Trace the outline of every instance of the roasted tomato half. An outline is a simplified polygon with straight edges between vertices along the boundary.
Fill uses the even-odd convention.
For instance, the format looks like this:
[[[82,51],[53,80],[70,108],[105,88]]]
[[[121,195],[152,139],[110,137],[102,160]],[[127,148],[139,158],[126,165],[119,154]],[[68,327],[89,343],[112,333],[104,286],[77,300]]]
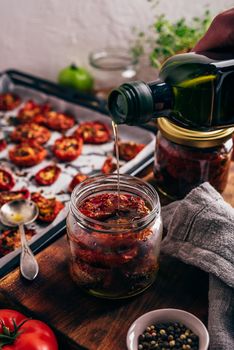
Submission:
[[[0,206],[1,206],[6,203],[10,201],[11,201],[19,199],[28,199],[30,196],[30,192],[26,189],[23,188],[23,189],[15,191],[8,191],[0,192]]]
[[[3,169],[0,169],[0,190],[2,191],[6,191],[10,190],[14,187],[15,183],[15,181],[12,174],[9,172]]]
[[[6,148],[7,144],[7,143],[4,139],[0,139],[0,152],[4,150]]]
[[[53,184],[58,178],[61,172],[61,170],[58,166],[54,165],[51,165],[47,166],[36,173],[35,178],[36,182],[40,185],[44,185],[47,186]]]
[[[72,192],[75,187],[82,182],[88,178],[88,176],[84,174],[80,173],[76,174],[70,183],[68,189],[69,192]]]
[[[18,118],[21,123],[25,123],[32,122],[34,121],[34,117],[38,114],[43,114],[49,111],[51,108],[49,104],[44,104],[42,105],[38,104],[32,100],[30,100],[25,103],[25,105],[20,110],[18,114]]]
[[[40,163],[46,156],[47,153],[45,149],[41,146],[33,142],[22,142],[22,143],[10,149],[9,154],[10,160],[16,165],[20,167],[28,167],[33,166]]]
[[[51,135],[49,130],[43,126],[33,123],[27,123],[29,124],[24,124],[20,125],[10,134],[12,141],[19,142],[25,141],[32,140],[39,144],[45,144],[49,139]]]
[[[108,142],[111,138],[111,134],[109,128],[106,124],[103,123],[98,121],[93,121],[95,122],[87,122],[81,123],[75,131],[74,134],[75,137],[81,137],[86,144],[100,144]]]
[[[109,174],[114,172],[117,168],[117,164],[113,159],[112,157],[108,157],[104,162],[102,166],[101,171],[104,174]]]
[[[0,232],[0,258],[2,257],[21,246],[20,238],[20,234],[18,228],[11,228],[13,229],[6,230],[2,232]],[[27,241],[28,240],[30,240],[33,235],[36,234],[36,231],[31,229],[27,229],[26,227],[25,232]]]
[[[39,217],[38,215],[39,220],[43,221],[44,222],[52,222],[56,217],[60,211],[64,208],[64,204],[56,199],[57,198],[49,198],[51,199],[46,198],[39,193],[37,192],[31,194],[31,200],[35,202],[37,205],[39,209]]]
[[[18,107],[21,102],[21,100],[19,96],[15,94],[11,93],[7,93],[3,94],[0,94],[0,111],[10,111]]]
[[[119,148],[119,155],[120,159],[127,161],[128,161],[134,158],[145,146],[144,144],[138,144],[134,142],[121,142],[121,140],[118,144]]]
[[[81,153],[83,144],[83,140],[81,138],[67,137],[63,137],[56,140],[52,150],[54,154],[59,160],[64,161],[71,161],[76,159]]]
[[[40,124],[44,125],[53,130],[60,131],[65,131],[73,127],[75,123],[75,121],[73,117],[64,113],[60,113],[55,111],[49,111],[48,113],[44,114],[38,114],[33,120],[39,124]]]

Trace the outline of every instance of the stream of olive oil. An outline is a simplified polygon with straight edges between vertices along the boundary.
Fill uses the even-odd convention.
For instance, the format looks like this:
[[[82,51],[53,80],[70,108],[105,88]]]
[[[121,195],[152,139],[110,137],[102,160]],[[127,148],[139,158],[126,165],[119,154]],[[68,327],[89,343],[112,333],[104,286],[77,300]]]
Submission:
[[[117,184],[118,202],[118,211],[120,207],[120,180],[119,163],[119,153],[118,136],[118,128],[117,124],[114,123],[114,121],[112,121],[112,126],[114,135],[115,151],[116,155],[117,169]]]

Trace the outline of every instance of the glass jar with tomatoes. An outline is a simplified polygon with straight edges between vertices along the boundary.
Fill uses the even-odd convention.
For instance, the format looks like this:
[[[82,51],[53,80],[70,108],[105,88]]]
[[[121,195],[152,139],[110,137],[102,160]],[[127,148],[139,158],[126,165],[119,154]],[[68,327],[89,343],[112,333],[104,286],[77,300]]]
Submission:
[[[84,290],[90,294],[99,297],[113,299],[126,298],[142,292],[154,282],[159,265],[158,260],[162,231],[162,225],[159,199],[156,191],[152,186],[139,179],[121,174],[118,194],[117,175],[90,177],[73,190],[71,197],[70,211],[67,218],[67,232],[71,255],[70,270],[73,280]]]
[[[191,190],[203,182],[208,181],[217,191],[222,192],[225,188],[227,182],[233,147],[232,135],[234,128],[222,129],[206,132],[195,131],[182,128],[170,122],[164,118],[158,119],[158,127],[159,131],[157,135],[154,170],[155,179],[158,190],[172,199],[181,199]]]

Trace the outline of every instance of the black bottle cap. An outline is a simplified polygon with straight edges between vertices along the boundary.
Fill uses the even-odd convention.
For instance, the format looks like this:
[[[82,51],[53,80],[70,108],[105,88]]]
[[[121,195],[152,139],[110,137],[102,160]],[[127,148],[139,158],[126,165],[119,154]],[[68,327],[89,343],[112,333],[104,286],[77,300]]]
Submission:
[[[153,112],[153,98],[152,93],[148,85],[141,81],[135,81],[128,83],[122,84],[119,88],[112,90],[108,98],[108,108],[112,117],[113,121],[117,124],[122,124],[135,125],[142,124],[147,122],[151,119]]]

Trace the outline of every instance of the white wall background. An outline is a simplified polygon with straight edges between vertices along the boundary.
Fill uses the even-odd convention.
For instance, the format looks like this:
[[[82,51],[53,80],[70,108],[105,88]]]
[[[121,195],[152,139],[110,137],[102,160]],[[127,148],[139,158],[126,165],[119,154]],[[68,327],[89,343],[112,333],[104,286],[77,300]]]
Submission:
[[[127,46],[132,34],[131,27],[136,26],[144,30],[152,23],[155,12],[147,0],[0,0],[0,70],[14,68],[50,79],[55,80],[60,69],[72,62],[88,67],[88,53],[92,50],[108,46]],[[234,0],[161,0],[160,5],[156,7],[158,12],[166,13],[168,18],[175,19],[182,16],[190,18],[204,13],[205,5],[209,4],[210,10],[213,16],[225,9],[233,7]]]

